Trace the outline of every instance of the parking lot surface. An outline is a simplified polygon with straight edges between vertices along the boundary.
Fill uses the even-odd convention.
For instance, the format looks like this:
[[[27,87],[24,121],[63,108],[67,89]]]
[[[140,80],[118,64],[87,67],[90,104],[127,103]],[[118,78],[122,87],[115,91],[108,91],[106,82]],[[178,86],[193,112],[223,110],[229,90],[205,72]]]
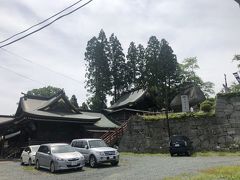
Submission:
[[[226,165],[240,165],[240,157],[175,157],[155,155],[125,155],[121,155],[119,166],[113,167],[107,164],[106,165],[102,165],[97,168],[84,167],[82,171],[76,170],[66,171],[60,172],[53,174],[46,170],[35,170],[34,167],[24,166],[20,166],[20,163],[16,161],[0,161],[0,179],[3,180],[75,180],[79,179],[96,180],[139,180],[143,179],[150,180],[160,180],[165,177],[178,175],[184,173],[193,173],[198,171],[202,169],[219,166]]]

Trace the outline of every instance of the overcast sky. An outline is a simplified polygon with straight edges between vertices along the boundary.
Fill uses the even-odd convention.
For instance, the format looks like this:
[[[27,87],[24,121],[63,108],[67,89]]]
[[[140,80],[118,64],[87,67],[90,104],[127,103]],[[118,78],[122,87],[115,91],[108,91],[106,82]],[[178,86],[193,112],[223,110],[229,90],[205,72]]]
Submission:
[[[103,29],[108,37],[114,32],[122,44],[125,54],[131,41],[133,41],[137,44],[142,43],[145,47],[150,36],[155,35],[159,40],[164,38],[168,41],[178,58],[178,62],[182,62],[184,58],[197,56],[200,68],[198,75],[205,81],[210,81],[214,83],[216,92],[220,91],[224,82],[224,73],[226,74],[229,84],[235,81],[232,73],[237,71],[236,63],[232,62],[233,55],[240,52],[240,9],[237,3],[233,0],[94,0],[90,4],[76,12],[58,21],[52,25],[37,33],[4,48],[9,51],[34,62],[34,64],[0,50],[0,114],[14,114],[17,108],[16,104],[21,96],[21,92],[26,92],[34,88],[38,88],[49,85],[64,88],[66,93],[70,97],[73,93],[77,96],[79,105],[87,99],[87,93],[85,87],[85,66],[84,57],[87,41],[94,36],[97,36],[100,30]],[[63,9],[77,0],[43,0],[39,1],[27,0],[0,0],[0,41],[43,20]],[[60,74],[63,74],[79,81],[75,81]]]

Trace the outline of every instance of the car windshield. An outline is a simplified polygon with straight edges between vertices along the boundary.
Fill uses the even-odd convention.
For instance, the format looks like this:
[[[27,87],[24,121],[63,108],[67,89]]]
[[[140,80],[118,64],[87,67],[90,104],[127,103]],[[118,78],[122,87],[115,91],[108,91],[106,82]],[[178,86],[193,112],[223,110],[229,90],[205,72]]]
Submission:
[[[39,148],[39,146],[31,146],[32,153],[33,152],[37,152]]]
[[[103,147],[108,147],[104,141],[102,140],[92,140],[90,141],[89,142],[90,148]]]
[[[54,153],[62,153],[75,152],[75,149],[73,148],[69,145],[55,145],[57,146],[53,146],[51,147],[51,151],[54,155]]]
[[[176,141],[184,141],[182,140],[186,141],[189,139],[185,136],[172,136],[171,139],[171,141],[175,142]]]

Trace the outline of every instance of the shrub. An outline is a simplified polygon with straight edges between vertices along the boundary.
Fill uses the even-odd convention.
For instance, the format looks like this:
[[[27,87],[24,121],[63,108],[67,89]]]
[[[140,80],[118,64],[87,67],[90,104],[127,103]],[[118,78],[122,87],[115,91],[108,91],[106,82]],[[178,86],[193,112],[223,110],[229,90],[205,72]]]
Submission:
[[[210,103],[206,102],[202,102],[204,103],[201,103],[200,108],[203,112],[210,112],[213,108],[213,107]]]

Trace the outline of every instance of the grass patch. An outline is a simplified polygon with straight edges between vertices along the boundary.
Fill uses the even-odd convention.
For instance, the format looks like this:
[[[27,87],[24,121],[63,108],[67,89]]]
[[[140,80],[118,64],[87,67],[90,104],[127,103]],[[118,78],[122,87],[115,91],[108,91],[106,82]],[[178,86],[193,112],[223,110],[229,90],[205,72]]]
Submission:
[[[139,153],[125,152],[121,152],[120,155],[127,156],[144,157],[142,156],[156,156],[165,157],[170,156],[169,153]]]
[[[184,174],[177,176],[164,178],[164,180],[221,180],[239,180],[240,178],[240,166],[223,166],[221,167],[212,168],[204,170],[203,170],[198,173],[194,175],[192,174]]]
[[[35,167],[33,166],[23,166],[23,169],[29,171],[34,171],[35,169]]]
[[[210,151],[206,152],[196,152],[191,156],[194,157],[219,157],[223,156],[224,158],[224,156],[229,157],[238,157],[240,156],[240,152],[230,152],[218,151],[220,152],[213,151]],[[133,156],[137,157],[150,156],[155,156],[166,157],[170,157],[170,155],[167,151],[167,153],[141,153],[125,152],[121,152],[120,155],[125,156]]]
[[[193,154],[193,157],[209,157],[218,156],[222,156],[235,157],[240,156],[240,152],[232,152],[218,151],[220,152],[214,151],[211,151],[207,152],[197,152]]]
[[[196,118],[211,117],[215,116],[215,112],[214,111],[208,112],[198,111],[200,112],[187,113],[183,112],[177,113],[169,113],[169,119],[184,119],[192,117]],[[166,115],[164,114],[161,114],[157,115],[145,115],[143,116],[144,120],[149,121],[157,121],[161,120],[166,119]]]

